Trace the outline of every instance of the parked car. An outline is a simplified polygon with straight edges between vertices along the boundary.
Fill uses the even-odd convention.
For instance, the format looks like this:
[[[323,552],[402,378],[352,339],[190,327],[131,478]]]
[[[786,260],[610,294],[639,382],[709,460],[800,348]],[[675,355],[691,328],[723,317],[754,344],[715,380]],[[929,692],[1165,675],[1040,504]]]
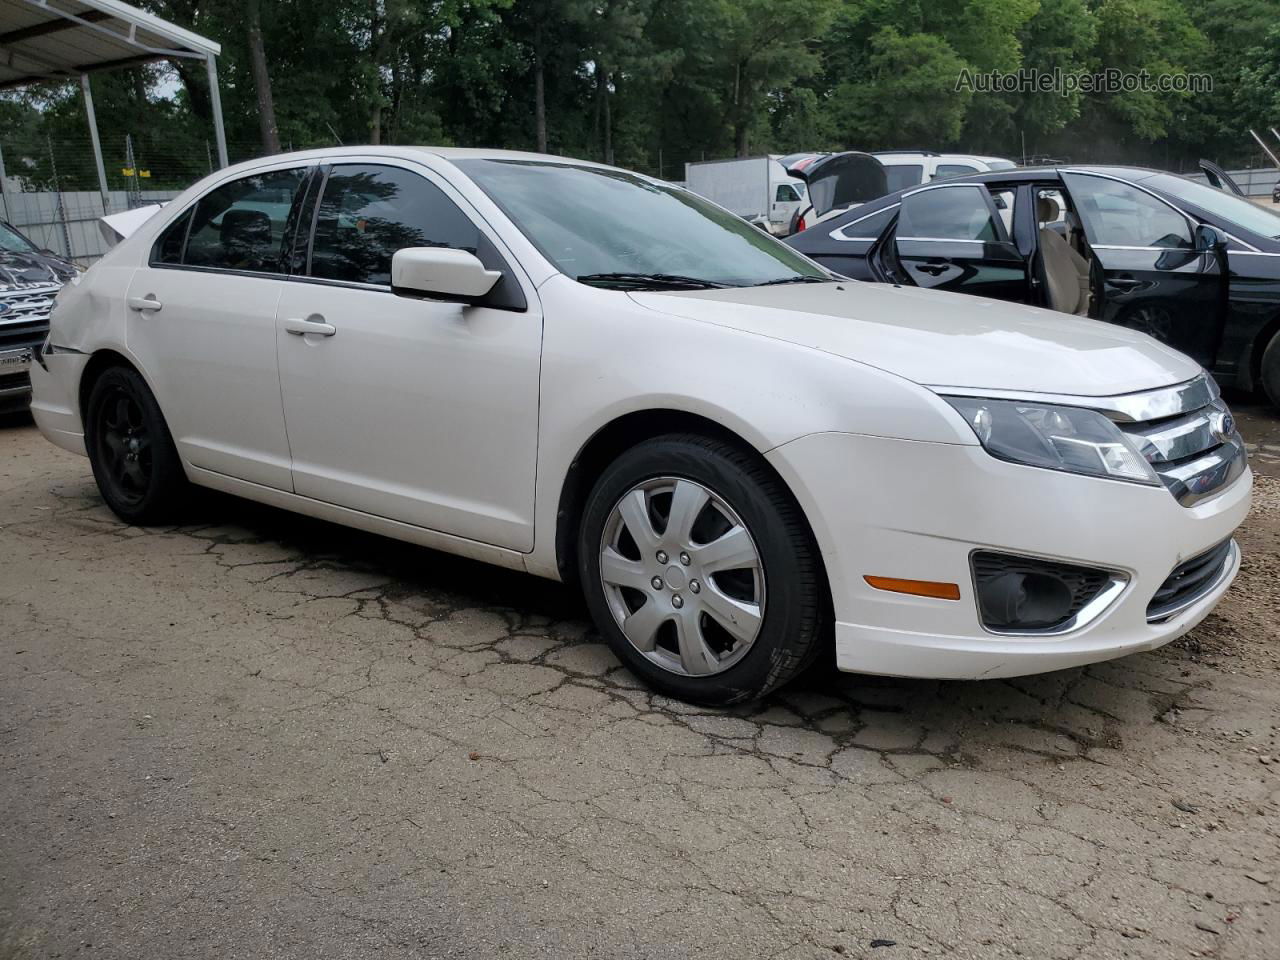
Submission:
[[[191,483],[581,587],[601,635],[628,669],[667,695],[718,705],[750,699],[788,681],[832,643],[841,669],[879,674],[963,678],[1012,676],[1096,661],[1161,646],[1202,620],[1227,589],[1241,562],[1231,534],[1249,511],[1251,473],[1228,411],[1197,362],[1138,333],[1029,307],[841,280],[724,209],[651,178],[571,159],[485,150],[357,147],[275,156],[221,170],[186,191],[60,292],[34,377],[36,423],[50,441],[88,457],[103,500],[126,522],[151,525],[179,519]],[[261,198],[286,189],[293,199],[283,219],[260,207]]]
[[[886,168],[889,191],[898,191],[935,180],[958,176],[967,176],[975,173],[1014,169],[1017,165],[1011,160],[997,157],[965,154],[945,154],[932,151],[908,150],[888,150],[871,152]]]
[[[807,187],[807,203],[797,209],[784,235],[793,235],[842,212],[884,195],[889,191],[885,168],[875,156],[859,151],[847,151],[833,154],[799,154],[783,158],[788,173],[804,182]]]
[[[1078,166],[1016,170],[974,175],[890,194],[786,241],[830,269],[856,279],[938,289],[1038,305],[1139,330],[1187,354],[1208,368],[1222,385],[1246,389],[1263,388],[1274,403],[1280,404],[1280,215],[1231,193],[1164,172],[1124,167]]]
[[[31,393],[29,371],[34,351],[47,337],[49,309],[58,288],[78,270],[73,264],[50,251],[40,249],[9,223],[0,220],[0,415],[26,409]]]
[[[775,155],[686,163],[684,187],[729,210],[767,232],[780,235],[786,232],[797,210],[806,204],[806,189],[804,181],[790,175]]]

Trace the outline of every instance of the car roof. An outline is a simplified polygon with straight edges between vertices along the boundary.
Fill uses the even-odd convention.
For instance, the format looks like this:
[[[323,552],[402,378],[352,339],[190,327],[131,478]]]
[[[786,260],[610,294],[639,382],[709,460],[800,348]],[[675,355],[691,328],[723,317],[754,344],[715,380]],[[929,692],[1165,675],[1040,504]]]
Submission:
[[[275,154],[229,166],[223,170],[233,172],[241,170],[249,171],[267,163],[361,156],[398,157],[411,160],[427,154],[450,162],[461,160],[486,159],[549,163],[617,170],[622,169],[583,159],[530,152],[483,148],[441,147],[426,145],[392,146],[382,145],[346,145]]]

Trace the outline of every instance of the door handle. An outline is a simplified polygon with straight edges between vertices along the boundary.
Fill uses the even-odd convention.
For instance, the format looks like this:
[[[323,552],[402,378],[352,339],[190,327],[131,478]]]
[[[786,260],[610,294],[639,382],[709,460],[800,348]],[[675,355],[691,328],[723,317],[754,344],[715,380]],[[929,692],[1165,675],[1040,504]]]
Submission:
[[[127,298],[127,304],[130,309],[141,312],[159,312],[162,308],[163,304],[149,293],[146,297],[131,297]]]
[[[928,263],[914,265],[920,271],[935,276],[939,276],[949,268],[947,263],[930,262]]]
[[[1120,290],[1132,290],[1142,285],[1144,281],[1133,278],[1107,278],[1105,283]]]
[[[284,329],[289,333],[300,336],[311,335],[330,337],[336,334],[336,327],[322,320],[316,320],[297,318],[292,318],[284,320]]]

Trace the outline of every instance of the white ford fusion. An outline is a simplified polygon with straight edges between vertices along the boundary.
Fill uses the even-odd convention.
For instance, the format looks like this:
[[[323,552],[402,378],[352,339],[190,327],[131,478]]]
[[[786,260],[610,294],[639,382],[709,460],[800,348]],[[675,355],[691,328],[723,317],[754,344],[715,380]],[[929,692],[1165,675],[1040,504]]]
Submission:
[[[1251,478],[1241,441],[1213,383],[1192,360],[1137,332],[1033,308],[837,279],[752,226],[680,189],[620,170],[559,158],[494,151],[374,147],[278,156],[219,171],[183,194],[59,294],[33,377],[35,418],[51,442],[88,456],[103,498],[121,518],[141,525],[176,520],[190,483],[549,578],[580,582],[597,625],[620,660],[655,688],[689,700],[722,704],[755,697],[791,678],[831,643],[841,669],[877,674],[958,678],[1012,676],[1086,663],[1161,646],[1198,623],[1226,591],[1240,564],[1232,534],[1249,509]]]

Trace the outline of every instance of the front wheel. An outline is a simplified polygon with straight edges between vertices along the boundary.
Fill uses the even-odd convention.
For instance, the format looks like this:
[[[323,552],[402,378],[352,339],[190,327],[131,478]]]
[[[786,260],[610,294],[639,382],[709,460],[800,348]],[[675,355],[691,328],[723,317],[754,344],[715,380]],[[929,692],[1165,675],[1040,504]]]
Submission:
[[[106,503],[121,519],[133,524],[156,524],[176,521],[188,492],[188,482],[159,406],[144,380],[136,371],[126,367],[113,367],[104,371],[92,385],[86,411],[86,446],[95,480]]]
[[[662,693],[693,702],[721,705],[758,698],[797,675],[819,651],[824,627],[825,593],[817,552],[795,501],[758,458],[726,443],[695,435],[670,435],[647,441],[621,455],[600,477],[587,501],[579,534],[579,568],[588,606],[612,650],[635,674]]]

